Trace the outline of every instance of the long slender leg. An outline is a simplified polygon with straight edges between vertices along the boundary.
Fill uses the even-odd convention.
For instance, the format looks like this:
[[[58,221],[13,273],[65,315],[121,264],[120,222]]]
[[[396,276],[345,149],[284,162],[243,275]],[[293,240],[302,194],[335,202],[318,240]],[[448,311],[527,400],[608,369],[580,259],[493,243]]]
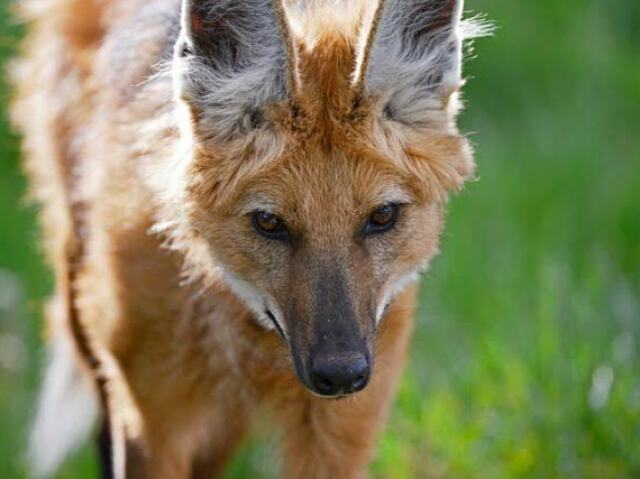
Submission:
[[[226,427],[224,431],[218,431],[206,449],[193,460],[191,479],[214,479],[220,477],[228,464],[233,453],[239,444],[245,438],[246,425],[244,419],[239,421],[236,415],[234,423]]]

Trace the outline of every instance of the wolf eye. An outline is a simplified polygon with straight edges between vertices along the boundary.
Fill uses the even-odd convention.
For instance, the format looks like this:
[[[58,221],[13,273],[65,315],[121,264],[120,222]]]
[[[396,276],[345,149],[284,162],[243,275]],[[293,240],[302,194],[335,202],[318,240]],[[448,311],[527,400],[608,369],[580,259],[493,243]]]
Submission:
[[[255,230],[261,235],[269,239],[273,239],[288,240],[288,232],[282,220],[277,215],[263,211],[257,211],[252,214],[252,222]]]
[[[394,227],[398,219],[400,208],[398,204],[389,203],[380,207],[371,213],[366,223],[364,232],[367,235],[382,233],[388,231]]]

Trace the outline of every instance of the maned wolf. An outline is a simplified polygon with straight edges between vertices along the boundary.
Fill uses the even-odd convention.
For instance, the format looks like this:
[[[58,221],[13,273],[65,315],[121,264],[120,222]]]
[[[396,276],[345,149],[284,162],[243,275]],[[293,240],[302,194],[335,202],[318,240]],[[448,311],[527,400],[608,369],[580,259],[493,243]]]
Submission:
[[[474,170],[471,147],[455,126],[464,39],[487,33],[481,23],[462,20],[463,0],[24,0],[21,11],[29,25],[22,59],[16,62],[12,76],[17,90],[12,117],[24,135],[26,166],[34,196],[41,204],[46,251],[56,276],[56,289],[47,311],[50,358],[32,438],[32,464],[35,475],[50,476],[101,415],[104,476],[165,478],[212,477],[219,473],[255,417],[268,417],[281,436],[284,476],[291,478],[363,478],[402,369],[414,313],[415,281],[436,253],[448,192],[459,189]]]

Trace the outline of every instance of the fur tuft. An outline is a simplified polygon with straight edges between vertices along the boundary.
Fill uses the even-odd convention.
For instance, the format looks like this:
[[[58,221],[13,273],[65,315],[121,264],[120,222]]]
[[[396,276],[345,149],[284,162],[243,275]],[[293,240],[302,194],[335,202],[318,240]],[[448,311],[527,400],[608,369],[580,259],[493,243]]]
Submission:
[[[30,470],[35,477],[44,478],[52,477],[65,459],[87,439],[91,432],[98,415],[99,407],[93,384],[82,370],[71,340],[66,334],[61,333],[54,338],[50,346],[49,360],[39,398],[36,416],[31,433],[28,457]]]
[[[372,53],[371,65],[367,75],[368,88],[387,99],[386,116],[401,123],[411,125],[422,125],[438,122],[438,112],[445,112],[445,123],[456,114],[459,107],[455,95],[462,85],[463,43],[468,40],[490,34],[493,30],[491,24],[477,17],[467,20],[462,20],[464,0],[436,0],[428,2],[417,0],[388,0],[385,5],[381,24]]]
[[[179,96],[192,106],[201,139],[222,142],[235,138],[261,126],[263,122],[263,108],[266,104],[283,100],[288,97],[287,72],[287,47],[279,29],[277,13],[272,0],[246,0],[241,2],[228,0],[184,0],[183,5],[182,32],[176,48],[175,65],[179,88]]]

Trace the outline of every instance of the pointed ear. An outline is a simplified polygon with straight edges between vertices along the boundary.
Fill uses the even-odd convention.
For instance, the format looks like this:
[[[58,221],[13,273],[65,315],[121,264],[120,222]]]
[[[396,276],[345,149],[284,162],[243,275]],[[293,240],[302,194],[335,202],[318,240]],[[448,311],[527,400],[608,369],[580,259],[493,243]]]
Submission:
[[[385,115],[395,120],[408,124],[425,123],[429,111],[448,109],[450,97],[461,87],[462,46],[465,39],[483,35],[490,32],[486,25],[461,20],[464,0],[379,0],[378,10],[371,24],[366,41],[361,41],[365,53],[363,63],[366,67],[361,74],[363,87],[387,99]]]
[[[174,74],[180,98],[188,103],[194,116],[196,131],[208,139],[227,141],[260,126],[263,120],[263,110],[268,104],[292,98],[296,90],[295,55],[285,11],[280,0],[183,0],[181,33],[175,49],[174,62]]]

